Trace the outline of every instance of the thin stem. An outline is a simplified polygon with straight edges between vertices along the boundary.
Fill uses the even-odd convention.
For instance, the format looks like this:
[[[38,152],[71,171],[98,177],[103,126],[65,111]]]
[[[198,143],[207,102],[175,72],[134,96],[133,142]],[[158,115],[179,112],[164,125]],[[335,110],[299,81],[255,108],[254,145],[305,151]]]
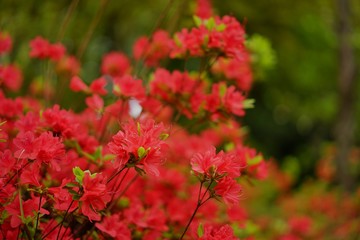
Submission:
[[[204,182],[202,180],[201,182],[198,195],[198,202],[200,202],[200,198],[202,187]]]
[[[213,180],[212,178],[206,190],[200,200],[200,197],[201,193],[200,193],[202,188],[203,182],[201,182],[200,188],[199,190],[198,199],[196,207],[194,211],[185,228],[185,229],[180,238],[180,240],[183,239],[184,236],[188,229],[196,214],[199,208],[212,197],[210,196],[204,201],[203,201],[213,182]]]
[[[34,237],[32,238],[36,239],[37,230],[38,226],[40,213],[41,203],[43,195],[41,194],[40,196],[38,210],[37,214],[36,223],[34,235]]]
[[[100,7],[96,13],[96,14],[91,23],[81,44],[79,49],[77,53],[77,58],[80,60],[82,57],[84,53],[86,48],[88,45],[93,33],[101,18],[106,6],[108,2],[108,0],[102,0],[100,3]]]
[[[198,202],[196,207],[192,215],[187,224],[185,229],[180,238],[180,240],[183,239],[183,238],[189,227],[196,214],[198,210],[201,205],[199,202]]]
[[[120,181],[117,185],[117,186],[114,185],[112,196],[110,202],[112,202],[117,191],[118,191],[122,184],[124,180],[130,169],[128,167],[125,173],[122,177]]]
[[[128,189],[135,181],[139,176],[140,175],[137,175],[132,178],[132,179],[126,186],[120,194],[118,198],[121,198],[123,195]],[[111,210],[114,206],[116,202],[115,201],[111,203],[108,208],[109,210],[110,212]]]
[[[61,230],[64,222],[67,216],[69,210],[70,210],[72,203],[73,205],[74,200],[72,200],[69,206],[66,211],[64,216],[60,224],[60,227],[58,232],[57,237],[56,239],[58,240],[60,235]]]
[[[70,5],[67,11],[63,21],[60,28],[57,38],[57,41],[60,41],[63,37],[68,24],[70,20],[70,18],[77,6],[79,2],[79,0],[73,0]]]
[[[209,184],[201,199],[200,202],[202,202],[204,198],[206,195],[206,194],[209,190],[214,180],[212,179],[211,179]]]
[[[60,222],[49,231],[48,233],[41,237],[41,239],[44,239],[52,232],[60,225],[62,225],[62,224],[65,220],[66,216],[68,212],[71,207],[72,203],[73,205],[74,200],[72,200],[72,201],[67,209],[65,214],[61,222]],[[78,209],[76,208],[75,207],[74,211],[70,212],[72,213]]]
[[[107,184],[110,182],[118,175],[126,168],[126,165],[118,171],[109,178],[106,183]]]
[[[174,2],[174,0],[169,0],[168,3],[162,11],[159,17],[150,32],[149,36],[152,37],[152,36],[156,30],[161,24],[166,15],[169,11]],[[140,62],[146,59],[146,54],[143,54],[137,62],[136,61],[134,75],[135,77],[140,76],[144,67],[140,68],[139,66]]]
[[[17,172],[13,174],[5,184],[1,187],[0,192],[1,193],[8,184],[12,181],[14,177],[20,173],[24,168],[32,162],[34,161],[28,160],[28,162],[20,168]]]

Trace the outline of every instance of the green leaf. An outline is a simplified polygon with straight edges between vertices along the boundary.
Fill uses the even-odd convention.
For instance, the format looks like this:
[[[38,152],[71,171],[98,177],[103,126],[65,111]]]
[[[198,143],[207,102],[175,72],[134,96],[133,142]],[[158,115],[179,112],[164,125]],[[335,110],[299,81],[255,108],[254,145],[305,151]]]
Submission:
[[[259,155],[260,156],[257,156],[251,159],[247,160],[248,165],[251,166],[259,164],[263,159],[263,157]]]
[[[115,84],[113,86],[113,92],[119,95],[121,95],[121,90],[119,85]]]
[[[105,154],[107,155],[103,156],[103,160],[106,161],[112,160],[116,157],[115,156],[114,154]]]
[[[222,24],[217,25],[216,27],[216,31],[221,32],[225,30],[226,29],[226,25],[222,23]]]
[[[139,147],[137,153],[138,151],[138,155],[139,159],[141,159],[145,157],[147,153],[147,152],[144,147]]]
[[[146,172],[142,169],[136,166],[135,167],[136,172],[137,171],[140,176],[146,175]]]
[[[199,17],[195,15],[194,14],[193,19],[194,21],[196,26],[199,27],[202,23],[202,19]]]
[[[202,223],[200,223],[197,230],[198,237],[202,237],[204,233],[204,229]]]
[[[226,143],[224,147],[225,151],[230,151],[234,149],[235,148],[235,144],[233,142],[229,142],[227,143]]]
[[[167,139],[169,136],[169,134],[163,133],[159,136],[160,140],[164,140],[163,141]]]
[[[64,186],[71,188],[75,187],[79,187],[79,185],[78,184],[73,182],[70,182],[68,183]]]
[[[209,19],[205,21],[205,25],[208,30],[212,30],[216,25],[215,19],[213,18],[209,18]]]
[[[93,178],[98,174],[96,173],[91,174],[90,170],[86,170],[85,169],[84,174],[87,173],[90,175],[90,178]]]
[[[221,84],[220,83],[219,94],[221,97],[225,96],[227,90],[227,86],[225,84]]]
[[[82,185],[82,182],[85,174],[83,170],[82,170],[78,167],[74,167],[73,169],[73,173],[75,176],[75,180]]]
[[[123,197],[117,202],[117,206],[121,208],[126,208],[130,205],[130,201],[127,197]]]
[[[247,99],[243,101],[243,108],[246,109],[254,108],[255,99]]]

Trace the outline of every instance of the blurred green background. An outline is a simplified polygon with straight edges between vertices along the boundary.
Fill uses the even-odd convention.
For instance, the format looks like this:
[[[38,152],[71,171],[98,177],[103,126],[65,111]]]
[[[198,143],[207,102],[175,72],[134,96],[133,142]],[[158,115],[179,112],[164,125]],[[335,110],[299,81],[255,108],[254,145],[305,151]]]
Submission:
[[[250,97],[256,99],[255,108],[248,111],[244,121],[249,130],[249,143],[264,153],[267,158],[273,158],[285,166],[290,165],[295,168],[301,179],[314,174],[315,164],[321,157],[324,146],[335,143],[337,137],[335,131],[342,99],[339,95],[340,49],[338,28],[339,16],[338,0],[290,1],[286,0],[248,1],[243,0],[229,1],[212,0],[215,10],[220,15],[231,14],[245,24],[248,36],[257,38],[257,44],[250,46],[259,56],[258,66],[255,73],[256,78]],[[35,78],[41,67],[30,62],[28,55],[28,42],[38,34],[53,41],[61,40],[67,46],[69,53],[82,55],[82,78],[89,81],[99,76],[99,68],[102,55],[111,50],[120,50],[130,55],[133,42],[141,35],[149,35],[157,26],[173,32],[183,26],[191,26],[194,1],[178,0],[114,0],[72,1],[68,0],[56,1],[0,0],[0,29],[8,31],[13,38],[15,49],[7,61],[16,61],[26,69],[26,79]],[[356,68],[359,68],[360,36],[360,1],[348,0],[351,12],[348,16],[351,27],[349,42],[355,57]],[[78,48],[86,41],[89,28],[93,21],[94,30],[89,38],[89,43],[83,56]],[[72,14],[64,31],[60,33],[61,26],[71,4],[76,7]],[[354,123],[359,122],[359,101],[355,98],[352,106]],[[360,142],[359,128],[354,128],[352,146],[358,146]],[[354,84],[353,91],[356,96],[360,89],[358,84]],[[359,74],[356,74],[354,82],[359,81]]]

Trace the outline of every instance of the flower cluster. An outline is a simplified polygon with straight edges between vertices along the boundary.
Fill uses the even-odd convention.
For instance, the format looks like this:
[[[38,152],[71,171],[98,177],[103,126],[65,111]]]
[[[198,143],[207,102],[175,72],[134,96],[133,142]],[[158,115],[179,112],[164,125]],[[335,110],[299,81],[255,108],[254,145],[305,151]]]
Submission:
[[[132,58],[119,51],[113,51],[103,56],[98,78],[93,80],[83,79],[78,62],[61,43],[52,44],[41,36],[37,37],[30,42],[30,58],[51,62],[41,81],[28,84],[35,91],[29,91],[26,96],[11,98],[8,92],[20,90],[22,81],[22,73],[16,65],[0,63],[0,213],[1,235],[6,239],[24,238],[33,239],[181,239],[185,238],[208,239],[237,239],[231,226],[226,224],[232,219],[239,202],[242,188],[238,180],[245,176],[250,179],[263,179],[267,173],[267,165],[262,156],[243,144],[244,135],[238,122],[252,102],[245,96],[251,85],[250,59],[244,44],[244,28],[232,17],[226,16],[222,18],[208,16],[212,12],[208,1],[199,1],[206,6],[198,9],[199,17],[194,18],[197,26],[191,30],[185,29],[172,36],[164,30],[156,30],[152,36],[140,38],[134,45]],[[65,109],[61,102],[66,95],[56,88],[60,86],[71,94],[84,94],[83,110],[76,112]],[[201,62],[199,71],[184,69],[180,67],[170,71],[162,63],[177,57],[186,65],[187,58],[194,58]],[[0,54],[6,54],[13,48],[9,34],[0,33]],[[132,60],[144,63],[145,74],[140,75]],[[49,81],[54,74],[62,82]],[[220,200],[226,204],[218,203],[210,199]],[[200,225],[200,233],[193,228]],[[37,98],[43,92],[45,99]],[[238,73],[233,69],[242,66]]]

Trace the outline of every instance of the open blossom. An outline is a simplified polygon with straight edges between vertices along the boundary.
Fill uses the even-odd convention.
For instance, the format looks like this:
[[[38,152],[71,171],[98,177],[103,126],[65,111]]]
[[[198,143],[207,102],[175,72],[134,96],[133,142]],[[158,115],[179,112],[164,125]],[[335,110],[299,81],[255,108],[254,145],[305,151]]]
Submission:
[[[60,170],[59,161],[61,161],[65,154],[65,150],[63,145],[58,137],[54,137],[52,133],[48,132],[42,133],[39,137],[35,137],[32,132],[27,132],[23,133],[19,133],[17,137],[14,140],[14,144],[18,149],[15,153],[15,158],[37,160],[36,162],[39,166],[42,163],[48,164],[56,170]]]
[[[197,239],[202,240],[236,240],[239,239],[234,236],[234,234],[233,230],[229,225],[217,226],[209,225],[205,225],[204,228],[203,236],[202,236]]]
[[[134,98],[140,101],[144,99],[145,97],[145,89],[141,80],[133,78],[133,77],[129,75],[125,75],[119,78],[114,78],[114,84],[113,91],[115,95],[120,96],[126,98]]]
[[[196,153],[191,159],[191,163],[192,169],[196,174],[200,174],[206,177],[216,179],[220,178],[224,176],[236,177],[240,176],[240,169],[243,168],[242,164],[235,156],[231,154],[227,154],[223,152],[216,153],[216,148],[212,146],[206,151],[202,153]]]
[[[172,45],[171,57],[175,58],[179,57],[183,57],[188,55],[193,56],[200,56],[209,53],[215,53],[222,54],[228,57],[232,57],[241,60],[244,55],[244,50],[245,32],[241,24],[233,17],[225,16],[222,18],[215,18],[205,19],[195,27],[190,30],[184,29],[176,33]]]
[[[0,87],[3,83],[4,85],[4,86],[13,91],[16,91],[20,89],[23,80],[23,76],[21,70],[15,65],[6,65],[4,66],[0,65]]]
[[[65,55],[65,56],[61,58],[61,60],[57,62],[56,68],[57,72],[62,73],[66,73],[70,75],[70,76],[74,76],[79,74],[81,66],[80,63],[76,57],[74,56]]]
[[[126,165],[139,167],[147,173],[157,176],[159,175],[158,166],[164,162],[163,152],[166,145],[162,139],[162,135],[165,130],[163,124],[157,124],[152,120],[145,120],[144,122],[138,123],[132,121],[125,125],[124,125],[123,129],[116,134],[108,145],[110,152],[116,155],[115,164],[120,168]]]
[[[112,76],[113,77],[120,77],[124,75],[129,73],[131,69],[130,64],[130,62],[126,55],[120,52],[110,52],[103,57],[102,61],[101,70],[102,74],[108,74]]]
[[[11,51],[12,45],[12,40],[9,34],[5,32],[0,32],[0,55],[1,55],[10,51]]]
[[[91,176],[89,172],[85,171],[85,174],[83,180],[83,189],[84,193],[80,199],[81,205],[81,211],[84,215],[88,217],[91,222],[93,220],[98,221],[101,219],[99,212],[105,208],[107,203],[111,200],[111,195],[109,191],[106,186],[106,180],[103,175],[99,173]]]
[[[134,57],[137,61],[143,59],[147,66],[157,66],[160,60],[167,57],[170,51],[171,47],[171,40],[167,32],[163,30],[157,30],[150,39],[146,37],[140,37],[134,45],[133,51]]]
[[[30,57],[35,58],[43,59],[48,58],[54,61],[58,61],[65,55],[66,51],[65,46],[60,43],[51,44],[45,39],[39,36],[38,36],[30,42],[30,46],[31,50],[30,53]]]
[[[53,187],[49,189],[49,192],[53,194],[55,203],[54,206],[54,208],[58,210],[65,211],[68,209],[69,212],[71,212],[77,208],[78,207],[78,203],[77,201],[73,201],[72,196],[69,192],[68,189],[64,188],[66,184],[70,182],[70,180],[68,179],[63,179],[62,183],[61,185],[57,187]]]
[[[221,197],[227,205],[232,205],[238,203],[240,199],[240,195],[242,190],[241,186],[232,178],[227,176],[223,178],[222,178],[215,187],[214,190],[215,190],[215,194]]]
[[[118,214],[113,214],[113,215],[105,217],[102,221],[95,224],[96,228],[107,234],[111,237],[117,240],[130,240],[131,238],[131,233],[126,223],[122,221],[120,215]]]
[[[33,197],[27,200],[26,201],[22,200],[22,204],[20,204],[19,195],[16,195],[13,200],[9,205],[5,206],[6,211],[7,211],[11,218],[10,223],[12,228],[16,228],[22,224],[21,216],[23,215],[26,219],[26,217],[35,217],[37,212],[33,210],[39,208],[40,197]],[[46,199],[42,199],[40,211],[38,211],[42,214],[49,214],[49,211],[41,207],[46,203]]]

